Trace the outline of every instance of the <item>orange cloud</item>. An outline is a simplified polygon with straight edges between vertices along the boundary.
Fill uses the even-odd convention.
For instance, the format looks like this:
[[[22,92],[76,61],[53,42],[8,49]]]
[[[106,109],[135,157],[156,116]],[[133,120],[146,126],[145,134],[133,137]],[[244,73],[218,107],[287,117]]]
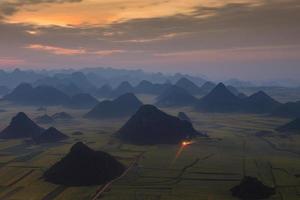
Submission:
[[[91,52],[89,53],[92,54],[103,56],[106,56],[118,53],[123,53],[126,51],[122,50],[101,50],[97,51]]]
[[[139,43],[144,43],[160,41],[166,40],[170,40],[176,37],[185,36],[183,35],[191,34],[187,32],[183,32],[181,33],[170,33],[159,36],[153,38],[149,38],[133,39],[129,40],[117,41],[118,42],[122,42]]]
[[[44,51],[58,55],[75,55],[86,54],[86,50],[84,49],[72,49],[59,47],[51,46],[36,44],[32,44],[28,46],[25,48],[31,49]]]
[[[55,2],[51,3],[47,2],[35,4],[28,4],[18,8],[18,11],[5,18],[6,22],[13,23],[27,23],[37,25],[50,25],[67,26],[90,25],[97,25],[103,26],[126,21],[136,19],[145,19],[178,15],[182,14],[185,15],[193,14],[199,7],[214,8],[219,8],[230,4],[239,3],[247,3],[251,5],[256,5],[262,2],[262,0],[186,0],[170,0],[166,1],[162,0],[108,0],[104,1],[96,0],[83,0],[85,1],[59,3]],[[207,17],[215,14],[212,8],[209,14],[208,11],[197,17]]]
[[[106,56],[118,53],[122,53],[126,51],[123,50],[114,50],[116,49],[110,50],[101,50],[89,51],[83,48],[76,49],[66,48],[61,47],[44,45],[38,44],[31,44],[24,48],[42,51],[44,51],[57,55],[66,55],[70,56],[77,55],[91,55]]]

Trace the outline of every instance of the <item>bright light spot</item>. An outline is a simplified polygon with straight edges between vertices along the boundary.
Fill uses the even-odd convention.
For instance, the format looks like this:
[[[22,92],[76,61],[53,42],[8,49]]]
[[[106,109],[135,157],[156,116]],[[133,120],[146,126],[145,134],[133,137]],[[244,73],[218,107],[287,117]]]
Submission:
[[[192,141],[183,141],[182,144],[183,147],[187,146],[193,143]]]
[[[182,141],[180,147],[176,153],[174,160],[173,159],[172,164],[174,164],[178,158],[179,158],[185,147],[187,147],[187,146],[192,144],[195,142],[191,141],[185,140],[187,141]]]

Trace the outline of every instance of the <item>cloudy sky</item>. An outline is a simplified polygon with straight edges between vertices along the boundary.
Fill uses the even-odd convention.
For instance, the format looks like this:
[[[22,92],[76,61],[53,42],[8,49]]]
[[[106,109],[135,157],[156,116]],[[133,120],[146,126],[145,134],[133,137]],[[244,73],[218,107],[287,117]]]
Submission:
[[[134,69],[139,68],[149,71],[176,72],[183,72],[193,74],[203,74],[213,78],[240,78],[249,80],[278,79],[300,79],[300,0],[294,0],[141,0],[0,0],[0,68],[44,68],[48,69],[94,67],[98,66]]]

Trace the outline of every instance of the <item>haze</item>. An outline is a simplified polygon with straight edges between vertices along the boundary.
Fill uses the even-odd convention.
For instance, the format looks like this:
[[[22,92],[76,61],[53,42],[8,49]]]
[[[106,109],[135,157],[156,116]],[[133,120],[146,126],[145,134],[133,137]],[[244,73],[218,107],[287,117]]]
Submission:
[[[2,0],[0,4],[0,69],[11,69],[17,67],[23,69],[51,69],[97,67],[108,67],[132,69],[143,69],[147,71],[158,71],[171,73],[180,72],[191,74],[203,74],[213,79],[227,79],[232,77],[247,80],[291,79],[297,80],[300,74],[300,28],[299,24],[300,16],[300,2],[296,0],[206,0],[170,0],[166,1],[158,0],[109,0],[105,1],[89,0]]]

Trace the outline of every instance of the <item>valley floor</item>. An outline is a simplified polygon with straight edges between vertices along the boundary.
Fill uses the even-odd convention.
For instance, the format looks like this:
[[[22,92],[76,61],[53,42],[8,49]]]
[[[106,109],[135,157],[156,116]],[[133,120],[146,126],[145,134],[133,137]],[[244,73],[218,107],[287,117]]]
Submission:
[[[229,189],[238,184],[244,175],[256,176],[266,184],[276,187],[276,194],[270,199],[279,200],[295,200],[300,199],[300,136],[278,137],[280,136],[258,137],[254,133],[263,130],[272,130],[290,120],[259,115],[223,114],[213,114],[195,113],[188,108],[176,109],[164,109],[168,113],[176,115],[178,111],[184,111],[190,116],[196,129],[208,134],[210,138],[197,138],[192,145],[188,146],[178,153],[180,145],[137,146],[122,143],[112,135],[128,120],[122,119],[110,121],[102,120],[86,120],[81,117],[87,110],[76,110],[62,109],[76,118],[72,121],[66,122],[58,122],[54,124],[56,128],[69,135],[70,139],[64,142],[50,145],[32,145],[29,141],[19,140],[0,140],[0,200],[75,200],[92,199],[103,186],[83,187],[65,187],[51,184],[43,181],[41,177],[45,170],[65,155],[76,141],[83,141],[92,148],[106,151],[131,168],[124,176],[116,181],[100,195],[101,199],[108,200],[142,200],[146,199],[161,200],[228,200],[234,199],[230,193]],[[44,114],[35,107],[19,107],[7,105],[1,105],[7,111],[0,113],[1,129],[9,123],[10,118],[20,111],[26,112],[33,120],[36,116]],[[49,114],[63,110],[59,107],[52,107],[47,110]],[[82,131],[84,135],[71,135],[75,131]]]

